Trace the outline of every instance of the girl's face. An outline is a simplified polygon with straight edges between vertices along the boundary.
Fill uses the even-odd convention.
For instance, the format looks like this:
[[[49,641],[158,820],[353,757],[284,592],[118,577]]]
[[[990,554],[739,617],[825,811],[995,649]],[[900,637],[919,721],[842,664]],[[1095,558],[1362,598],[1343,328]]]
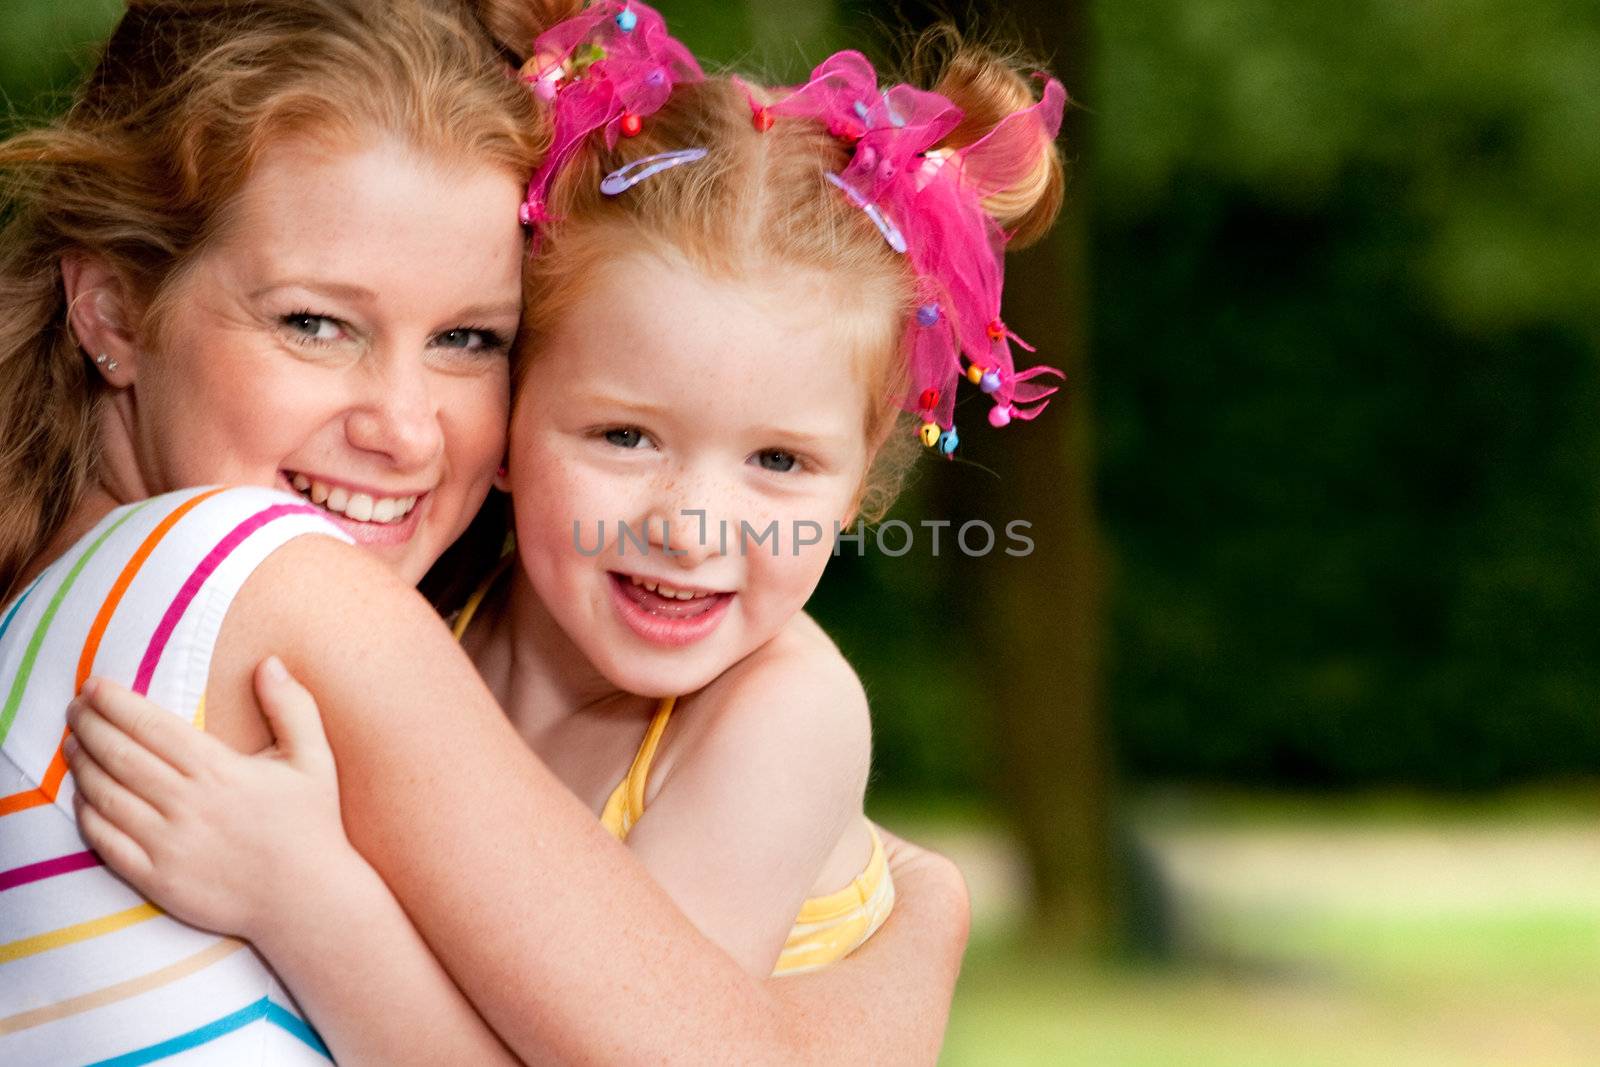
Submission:
[[[513,413],[509,465],[520,562],[541,603],[586,659],[618,689],[650,697],[696,691],[770,639],[804,606],[831,555],[836,524],[849,521],[870,459],[864,435],[867,391],[848,354],[850,338],[821,278],[788,268],[734,281],[707,277],[681,259],[636,252],[611,262],[591,280],[530,364]]]
[[[276,486],[305,496],[410,581],[416,581],[469,521],[485,495],[503,454],[509,390],[507,344],[518,326],[523,239],[516,214],[523,187],[508,173],[471,163],[451,165],[394,141],[341,150],[310,142],[289,142],[268,151],[246,184],[219,239],[189,265],[153,345],[135,355],[131,393],[138,470],[148,492],[220,482]]]

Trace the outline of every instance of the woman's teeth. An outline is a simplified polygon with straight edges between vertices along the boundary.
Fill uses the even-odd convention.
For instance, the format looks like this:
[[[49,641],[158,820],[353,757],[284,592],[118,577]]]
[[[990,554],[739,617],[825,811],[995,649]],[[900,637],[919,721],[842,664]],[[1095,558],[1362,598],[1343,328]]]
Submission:
[[[663,583],[634,576],[630,576],[631,584],[641,587],[664,598],[688,601],[718,595],[712,592],[699,592],[677,588]]]
[[[295,474],[292,479],[293,487],[315,503],[355,521],[387,524],[403,520],[414,507],[420,496],[374,498],[366,493],[353,493],[342,487],[332,487],[301,474]]]

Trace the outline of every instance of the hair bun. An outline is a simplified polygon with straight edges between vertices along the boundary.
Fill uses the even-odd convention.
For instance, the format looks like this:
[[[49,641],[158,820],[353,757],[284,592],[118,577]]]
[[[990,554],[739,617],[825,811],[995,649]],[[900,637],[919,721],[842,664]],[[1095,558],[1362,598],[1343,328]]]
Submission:
[[[949,99],[964,112],[964,118],[940,147],[961,148],[979,141],[1008,116],[1037,104],[1034,73],[1040,69],[1017,54],[964,40],[952,26],[942,25],[924,33],[915,45],[913,65],[924,71],[933,70],[933,90]],[[1053,140],[1040,136],[1035,162],[1014,185],[985,199],[984,208],[1011,236],[1011,247],[1022,247],[1039,239],[1050,228],[1060,210],[1064,195],[1065,170],[1059,149]]]

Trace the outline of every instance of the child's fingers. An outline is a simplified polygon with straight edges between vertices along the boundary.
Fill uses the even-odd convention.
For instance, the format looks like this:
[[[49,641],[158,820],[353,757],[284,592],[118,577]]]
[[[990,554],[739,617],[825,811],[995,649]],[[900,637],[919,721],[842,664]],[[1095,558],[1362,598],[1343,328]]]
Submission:
[[[68,745],[68,765],[72,772],[77,792],[111,824],[136,839],[149,840],[163,825],[165,820],[155,808],[117,782],[83,749]]]
[[[289,761],[308,770],[333,770],[333,755],[325,736],[319,709],[312,694],[294,679],[276,656],[271,656],[259,663],[255,676],[256,693],[266,720],[274,735],[278,749]]]
[[[108,680],[91,678],[82,689],[80,699],[127,735],[131,739],[186,775],[193,775],[218,749],[232,753],[227,747],[152,701]]]
[[[153,871],[153,865],[148,855],[139,844],[108,820],[80,792],[74,794],[74,806],[80,834],[93,851],[110,867],[125,878],[136,883],[146,882]]]
[[[175,804],[179,803],[178,792],[184,780],[176,769],[136,743],[114,725],[93,710],[81,705],[69,709],[69,720],[76,724],[70,743],[78,746],[114,779],[164,813],[171,813]]]

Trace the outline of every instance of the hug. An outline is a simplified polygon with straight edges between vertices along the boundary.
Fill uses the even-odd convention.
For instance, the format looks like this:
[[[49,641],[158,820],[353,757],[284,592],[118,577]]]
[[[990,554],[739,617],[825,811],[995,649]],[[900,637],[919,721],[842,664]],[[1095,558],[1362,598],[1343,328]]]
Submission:
[[[193,1063],[930,1062],[936,1058],[966,935],[965,891],[949,863],[878,830],[861,810],[871,756],[867,699],[853,669],[803,609],[832,553],[826,541],[778,554],[708,542],[685,520],[831,528],[881,516],[917,454],[950,457],[967,429],[987,434],[1042,412],[1056,372],[1017,365],[1000,307],[1004,248],[1042,235],[1062,203],[1061,85],[982,47],[952,44],[940,68],[898,85],[853,51],[831,56],[798,88],[706,72],[644,3],[428,0],[133,0],[68,114],[0,145],[6,212],[0,239],[0,587],[0,1063]],[[625,525],[646,532],[644,552],[579,552],[572,531]],[[486,550],[446,552],[476,520]]]

